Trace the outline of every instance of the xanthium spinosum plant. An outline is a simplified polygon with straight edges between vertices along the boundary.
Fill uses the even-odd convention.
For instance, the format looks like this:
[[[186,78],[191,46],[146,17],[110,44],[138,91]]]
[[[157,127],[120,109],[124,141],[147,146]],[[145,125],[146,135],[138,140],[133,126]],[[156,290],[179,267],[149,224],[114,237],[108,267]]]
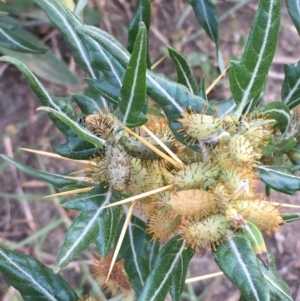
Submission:
[[[105,297],[79,296],[58,273],[91,244],[95,242],[98,252],[91,272],[103,290],[110,294],[112,300],[164,301],[169,292],[173,300],[179,300],[183,291],[189,262],[194,254],[208,248],[223,273],[241,292],[241,301],[292,300],[290,290],[275,270],[273,256],[267,252],[262,233],[272,234],[284,224],[299,219],[299,213],[284,214],[284,205],[270,195],[272,189],[291,195],[300,189],[300,178],[295,173],[299,168],[299,112],[296,107],[299,103],[300,66],[285,66],[285,78],[282,88],[282,101],[275,101],[264,105],[260,104],[271,63],[274,56],[280,25],[281,0],[261,0],[258,7],[241,61],[232,61],[229,67],[229,81],[232,97],[216,103],[207,99],[203,78],[198,86],[184,57],[172,48],[168,48],[170,57],[176,67],[178,82],[174,82],[151,71],[148,50],[148,35],[151,13],[151,0],[138,0],[129,31],[128,50],[104,30],[86,25],[58,0],[33,0],[46,14],[55,27],[61,32],[77,63],[88,74],[86,80],[89,87],[83,94],[72,94],[72,99],[81,111],[80,116],[69,98],[57,97],[50,93],[23,63],[12,57],[4,56],[0,60],[14,65],[20,70],[43,105],[39,109],[49,113],[49,117],[66,138],[66,143],[52,147],[58,158],[65,157],[85,164],[85,168],[69,175],[56,175],[35,170],[1,154],[3,159],[27,173],[63,189],[58,195],[78,194],[62,205],[66,209],[78,210],[80,214],[69,228],[56,260],[53,271],[34,258],[17,253],[4,247],[0,247],[0,269],[15,288],[19,290],[25,300],[101,300]],[[210,1],[189,0],[198,21],[215,43],[221,70],[223,68],[219,42],[219,25],[214,4]],[[300,32],[299,16],[296,12],[300,0],[286,0],[287,8],[296,28]],[[258,193],[257,186],[260,181],[265,182],[266,194]]]

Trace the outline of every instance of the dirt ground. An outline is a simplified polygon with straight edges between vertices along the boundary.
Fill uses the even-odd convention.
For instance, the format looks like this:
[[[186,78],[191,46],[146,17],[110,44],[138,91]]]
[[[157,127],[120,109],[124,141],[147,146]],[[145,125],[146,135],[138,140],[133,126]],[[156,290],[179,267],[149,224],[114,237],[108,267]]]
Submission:
[[[23,253],[33,255],[49,266],[53,263],[60,246],[64,239],[68,223],[74,218],[74,212],[67,212],[59,206],[58,200],[43,200],[42,196],[53,192],[53,188],[22,173],[9,166],[4,167],[3,162],[0,162],[0,242]],[[43,157],[38,160],[35,155],[19,151],[19,147],[25,147],[51,151],[51,143],[44,137],[51,137],[55,142],[63,140],[47,116],[36,112],[39,102],[17,69],[5,64],[0,64],[0,135],[1,139],[0,152],[14,157],[21,162],[38,169],[44,168],[48,171],[58,173],[76,166],[71,164]],[[217,75],[214,43],[203,34],[189,41],[186,40],[200,29],[192,11],[188,11],[187,4],[180,0],[153,0],[153,17],[150,38],[151,57],[154,63],[166,53],[166,45],[170,45],[189,58],[198,81],[203,74],[206,78],[208,86]],[[283,226],[281,231],[266,239],[269,251],[275,255],[277,270],[290,287],[295,301],[300,301],[300,221]],[[218,16],[228,15],[221,25],[221,47],[226,65],[233,58],[239,58],[243,48],[243,41],[246,41],[258,1],[251,0],[235,13],[231,11],[237,2],[230,3],[218,2]],[[299,59],[300,39],[284,7],[278,48],[269,76],[264,101],[280,100],[280,90],[284,76],[283,63],[296,63]],[[126,44],[126,27],[132,14],[133,1],[114,0],[110,1],[95,0],[94,4],[103,12],[103,19],[100,26]],[[195,292],[199,297],[209,285],[209,290],[202,300],[209,301],[235,301],[239,299],[239,293],[224,276],[195,283]],[[194,258],[190,265],[190,277],[219,271],[208,250],[200,256]],[[81,278],[80,264],[73,264],[61,272],[75,288],[80,282]],[[65,87],[43,81],[48,89],[56,95],[66,95],[70,92],[79,91],[84,87],[83,83],[76,87]],[[220,100],[225,99],[230,95],[228,82],[225,78],[208,97]],[[175,79],[173,64],[166,58],[155,70]],[[0,275],[0,300],[11,300],[8,293],[17,294],[12,289],[8,289],[5,281]],[[65,52],[65,47],[58,35],[54,35],[47,43],[58,52]],[[290,197],[278,193],[274,195],[278,201],[297,204],[300,200],[300,194]],[[49,230],[49,235],[39,235],[40,231],[53,224],[53,218],[58,216],[62,219],[61,223]],[[36,238],[19,246],[17,244],[33,234],[38,233]],[[79,258],[90,263],[91,255],[85,255]],[[89,284],[82,289],[89,290]],[[19,202],[15,196],[19,195]]]

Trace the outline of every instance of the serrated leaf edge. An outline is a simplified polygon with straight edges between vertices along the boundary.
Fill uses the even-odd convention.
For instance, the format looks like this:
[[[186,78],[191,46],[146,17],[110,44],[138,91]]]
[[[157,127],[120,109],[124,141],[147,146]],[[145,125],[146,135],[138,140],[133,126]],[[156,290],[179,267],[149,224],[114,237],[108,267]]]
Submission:
[[[0,255],[3,256],[8,263],[23,274],[28,279],[31,281],[35,288],[40,290],[49,300],[50,301],[60,301],[51,294],[42,286],[41,286],[39,282],[37,282],[35,278],[34,278],[13,261],[12,262],[11,258],[4,253],[2,251],[0,247]]]
[[[90,230],[93,226],[96,220],[103,209],[103,207],[104,207],[109,204],[110,199],[112,195],[112,193],[111,192],[107,192],[106,198],[99,208],[95,213],[91,219],[89,221],[84,229],[84,230],[77,238],[74,242],[73,244],[61,259],[56,263],[56,267],[62,266],[64,262],[68,260],[68,259],[72,254],[72,253],[78,246],[85,236]]]

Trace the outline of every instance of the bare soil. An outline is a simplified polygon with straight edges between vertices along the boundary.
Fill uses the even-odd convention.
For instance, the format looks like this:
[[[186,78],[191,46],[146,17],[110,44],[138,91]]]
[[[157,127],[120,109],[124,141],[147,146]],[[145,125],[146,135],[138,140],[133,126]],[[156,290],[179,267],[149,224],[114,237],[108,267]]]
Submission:
[[[65,236],[68,223],[74,218],[75,214],[61,208],[57,200],[51,201],[42,199],[42,196],[53,192],[49,186],[18,171],[10,165],[0,172],[0,242],[11,247],[16,246],[17,251],[34,256],[51,267]],[[43,157],[38,160],[35,155],[19,151],[20,146],[50,151],[51,147],[48,137],[54,137],[54,141],[64,141],[46,114],[37,114],[36,109],[40,104],[24,79],[14,67],[0,64],[0,136],[3,142],[0,146],[0,152],[14,157],[19,161],[32,167],[58,173],[75,166],[67,162],[63,162]],[[180,51],[193,62],[195,74],[198,80],[205,75],[208,86],[217,75],[217,68],[214,43],[204,34],[187,43],[181,43],[200,29],[193,12],[189,12],[185,19],[181,19],[187,9],[187,4],[179,0],[153,0],[153,23],[150,35],[151,56],[154,62],[166,54],[166,44]],[[283,225],[281,232],[266,238],[269,251],[275,255],[278,272],[291,288],[294,300],[300,301],[300,239],[299,222]],[[284,75],[283,70],[283,63],[296,63],[299,58],[300,39],[287,13],[283,11],[279,43],[267,86],[264,101],[280,100],[280,91]],[[243,40],[246,41],[258,2],[253,0],[236,12],[228,16],[221,26],[221,46],[226,65],[232,58],[239,59],[243,49]],[[92,3],[102,11],[103,19],[100,26],[126,44],[126,28],[132,14],[134,1],[123,1],[119,0],[109,1],[96,0]],[[202,300],[209,301],[239,300],[239,293],[225,277],[218,278],[195,283],[195,290],[199,296],[210,284],[210,289]],[[208,251],[192,259],[190,266],[191,277],[219,271]],[[64,221],[45,236],[40,236],[24,245],[15,246],[21,241],[49,225],[58,216]],[[79,265],[73,264],[62,272],[72,286],[77,286],[81,279]],[[209,97],[221,100],[230,96],[228,80],[224,79],[215,89]],[[64,87],[45,82],[48,89],[57,95],[66,95],[69,91],[81,91],[84,84],[77,87]],[[155,70],[176,79],[174,67],[169,59],[165,59]],[[5,281],[0,275],[0,300],[11,300],[8,293],[17,294],[12,289],[8,289]],[[66,49],[58,35],[47,42],[54,50],[63,53]],[[296,204],[300,201],[300,193],[292,197],[277,193],[275,197],[278,201]],[[218,7],[218,15],[223,15],[233,8],[234,3],[219,2]],[[21,202],[10,194],[17,194],[21,199],[23,195],[34,194],[38,197],[34,200],[23,198]],[[92,259],[88,255],[79,258]],[[89,286],[83,288],[88,291]],[[79,71],[79,77],[83,74]]]

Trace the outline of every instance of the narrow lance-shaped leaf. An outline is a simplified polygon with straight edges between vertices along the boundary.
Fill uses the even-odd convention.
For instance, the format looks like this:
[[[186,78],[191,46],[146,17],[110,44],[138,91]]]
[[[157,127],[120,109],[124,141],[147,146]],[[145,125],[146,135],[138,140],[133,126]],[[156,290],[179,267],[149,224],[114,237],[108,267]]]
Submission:
[[[255,301],[270,301],[270,294],[268,289],[266,289],[267,285],[259,264],[259,262],[252,250],[252,246],[245,236],[240,234],[241,235],[235,235],[229,240],[227,240],[218,246],[217,250],[212,253],[218,265],[230,281],[240,290],[242,295],[248,300]]]
[[[11,30],[3,28],[0,27],[0,45],[6,48],[16,51],[26,53],[33,53],[37,54],[41,53],[45,53],[48,49],[46,46],[37,44],[37,45],[32,43],[26,39],[25,39],[20,35],[18,30]]]
[[[187,62],[183,56],[171,47],[168,47],[168,50],[170,57],[175,65],[176,66],[177,78],[178,83],[185,85],[189,90],[192,94],[199,95],[198,88],[198,86],[190,68]]]
[[[74,131],[79,137],[88,142],[95,145],[95,146],[100,148],[105,142],[106,141],[96,136],[79,125],[79,123],[74,121],[71,119],[66,115],[51,108],[45,107],[41,107],[37,109],[39,110],[43,110],[53,114],[53,115],[59,119]]]
[[[11,164],[12,164],[21,171],[32,176],[36,178],[47,182],[55,186],[60,188],[69,185],[79,183],[76,181],[72,180],[60,175],[48,173],[31,168],[5,155],[1,154],[0,153],[0,157]]]
[[[287,106],[291,109],[297,106],[300,102],[300,66],[299,61],[296,65],[292,66],[288,65],[284,65],[285,74],[285,78],[283,83],[281,92],[282,100]]]
[[[224,64],[222,56],[220,51],[219,34],[219,24],[216,7],[211,0],[187,0],[193,8],[196,18],[199,23],[203,28],[208,36],[215,42],[216,46],[216,51],[221,71],[224,69]]]
[[[77,114],[71,104],[66,102],[58,101],[58,98],[52,95],[44,86],[33,74],[26,66],[26,65],[16,59],[6,56],[2,56],[4,57],[0,57],[0,61],[6,62],[12,64],[20,70],[25,77],[28,83],[33,91],[39,99],[41,103],[45,106],[50,107],[62,113],[66,114],[73,119],[77,119]]]
[[[136,292],[139,294],[141,293],[145,284],[148,275],[150,270],[149,267],[149,257],[146,250],[146,246],[148,242],[146,230],[146,224],[141,220],[134,216],[133,215],[130,222],[119,253],[119,257],[123,258],[125,260],[124,267],[132,285]],[[124,225],[121,221],[120,226]]]
[[[300,35],[300,4],[299,0],[286,0],[287,9],[290,16],[297,30],[299,35]]]
[[[145,25],[147,29],[147,66],[150,70],[151,64],[148,47],[148,38],[150,26],[151,18],[151,1],[149,0],[138,0],[135,9],[132,19],[129,26],[128,35],[128,44],[127,48],[130,53],[132,53],[134,46],[135,40],[137,36],[140,26],[140,25],[142,21]]]
[[[167,294],[171,288],[172,284],[173,275],[175,271],[178,267],[178,264],[186,252],[188,252],[186,248],[186,243],[180,236],[175,236],[162,248],[157,256],[154,266],[146,281],[143,291],[137,300],[140,301],[164,301]]]
[[[64,267],[78,254],[82,251],[86,250],[91,243],[96,241],[99,234],[100,228],[99,224],[101,221],[102,215],[104,211],[103,207],[109,204],[112,196],[111,192],[105,192],[107,191],[102,184],[98,184],[94,189],[87,193],[82,194],[69,201],[63,205],[66,208],[76,210],[81,210],[80,216],[76,218],[68,230],[67,236],[64,243],[62,245],[55,263],[56,272]]]
[[[134,45],[133,51],[128,64],[126,72],[124,76],[123,84],[121,90],[121,99],[119,103],[119,107],[121,112],[123,116],[123,124],[131,127],[135,127],[143,124],[147,121],[147,117],[141,112],[147,99],[146,73],[147,65],[146,59],[147,49],[147,31],[145,26],[142,22]]]
[[[60,32],[63,36],[68,46],[71,50],[74,58],[77,63],[93,78],[98,78],[99,72],[92,67],[87,54],[85,47],[89,45],[84,46],[81,41],[76,32],[75,28],[83,23],[70,11],[58,0],[32,0],[44,10],[50,20]],[[107,103],[104,101],[101,105],[103,107],[107,107]]]
[[[247,44],[240,62],[232,61],[229,71],[229,76],[231,91],[238,106],[236,114],[239,119],[243,111],[250,111],[256,106],[260,99],[260,96],[264,89],[268,73],[276,48],[280,24],[280,12],[281,0],[261,0],[257,11],[255,17]]]
[[[260,175],[260,179],[274,190],[282,192],[293,196],[296,191],[300,190],[300,177],[288,173],[279,168],[267,166],[259,166],[258,169]]]
[[[0,269],[4,274],[8,282],[20,292],[24,300],[25,301],[39,300],[40,301],[77,301],[78,297],[74,290],[68,284],[59,274],[54,274],[53,271],[34,258],[26,255],[14,252],[3,247],[0,247]]]

